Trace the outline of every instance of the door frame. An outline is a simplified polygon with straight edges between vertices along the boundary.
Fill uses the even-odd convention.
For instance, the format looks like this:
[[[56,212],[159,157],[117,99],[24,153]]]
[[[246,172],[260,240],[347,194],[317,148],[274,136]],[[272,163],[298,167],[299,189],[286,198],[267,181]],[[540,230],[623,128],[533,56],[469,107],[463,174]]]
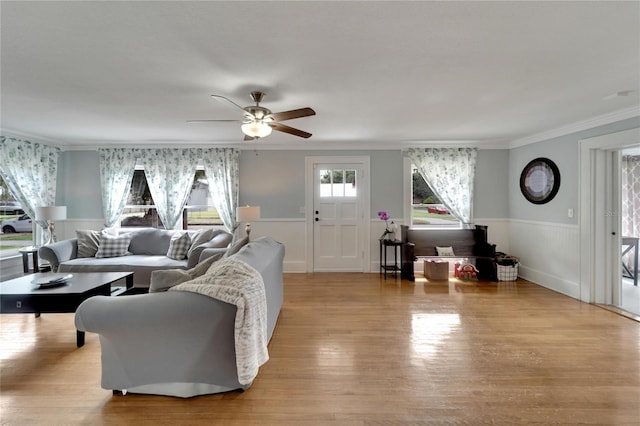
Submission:
[[[611,151],[637,145],[640,140],[640,127],[628,130],[580,140],[580,168],[579,172],[580,198],[579,242],[580,262],[580,286],[579,299],[584,302],[608,304],[612,302],[613,288],[615,281],[618,277],[620,256],[620,241],[619,230],[610,219],[614,212],[612,210],[607,217],[607,208],[611,208],[613,201],[610,197],[610,186],[614,183]],[[611,238],[611,232],[617,229],[616,235]]]
[[[371,271],[370,259],[371,255],[370,242],[370,222],[369,218],[370,208],[370,156],[310,156],[305,158],[305,206],[306,228],[306,272],[314,272],[314,217],[313,213],[314,197],[314,169],[316,164],[361,164],[363,169],[364,176],[357,181],[358,189],[358,198],[361,204],[362,212],[362,220],[361,222],[363,229],[361,240],[363,255],[363,272],[367,273]]]

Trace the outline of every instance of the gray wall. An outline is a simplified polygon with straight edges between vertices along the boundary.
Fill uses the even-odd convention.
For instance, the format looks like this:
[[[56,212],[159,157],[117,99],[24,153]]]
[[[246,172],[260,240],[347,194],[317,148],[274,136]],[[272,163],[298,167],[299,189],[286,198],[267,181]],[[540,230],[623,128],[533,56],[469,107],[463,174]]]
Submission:
[[[640,127],[640,118],[632,118],[618,122],[559,137],[513,149],[509,151],[508,190],[510,195],[508,203],[509,218],[516,219],[568,224],[578,224],[579,212],[579,141],[582,139]],[[561,178],[561,184],[557,195],[549,203],[538,205],[528,202],[521,193],[519,186],[519,181],[522,170],[529,162],[538,157],[546,157],[555,162],[559,169]],[[568,217],[568,211],[571,207],[574,211],[573,219]]]
[[[99,156],[97,151],[64,151],[60,157],[56,197],[57,201],[67,206],[67,218],[72,219],[103,219],[103,214],[99,165]]]
[[[509,150],[503,149],[501,150],[479,150],[477,157],[475,186],[474,187],[474,217],[479,218],[508,218],[509,182],[508,175],[510,154]]]
[[[242,151],[240,158],[240,205],[260,205],[262,218],[304,218],[299,208],[305,206],[305,156],[370,156],[371,218],[377,218],[377,211],[386,210],[392,217],[403,218],[403,153],[399,150],[348,151],[324,151],[282,150]],[[98,151],[64,151],[61,156],[57,193],[57,201],[67,206],[69,219],[103,219],[100,187]],[[475,189],[474,216],[484,218],[506,218],[508,213],[508,189],[507,185],[509,154],[508,150],[481,150],[478,154]]]

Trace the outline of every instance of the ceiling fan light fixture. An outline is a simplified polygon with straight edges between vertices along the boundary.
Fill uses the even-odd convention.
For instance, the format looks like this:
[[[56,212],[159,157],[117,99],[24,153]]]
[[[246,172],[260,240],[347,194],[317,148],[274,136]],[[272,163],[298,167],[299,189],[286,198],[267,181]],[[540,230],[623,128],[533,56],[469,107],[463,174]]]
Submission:
[[[272,133],[272,128],[267,124],[261,121],[255,121],[243,124],[241,127],[242,132],[246,135],[255,138],[260,138],[268,136]]]

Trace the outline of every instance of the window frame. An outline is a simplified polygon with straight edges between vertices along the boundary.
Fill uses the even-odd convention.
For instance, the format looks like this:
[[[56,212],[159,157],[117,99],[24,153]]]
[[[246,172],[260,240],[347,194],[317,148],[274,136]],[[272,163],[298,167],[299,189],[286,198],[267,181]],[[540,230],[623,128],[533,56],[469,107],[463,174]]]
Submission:
[[[118,227],[125,229],[131,229],[145,227],[149,226],[122,225],[124,210],[129,209],[147,209],[156,211],[156,204],[142,205],[126,204],[120,218]],[[191,229],[201,229],[202,225],[191,225],[195,227],[189,227],[188,216],[189,208],[195,207],[192,205],[186,204],[183,209],[183,214],[182,229],[186,230]],[[142,170],[144,174],[145,168],[143,164],[136,164],[133,172]],[[220,223],[215,223],[205,226],[220,227],[224,227],[224,225],[220,219]],[[200,170],[204,171],[204,165],[199,162],[196,167],[196,171]],[[212,208],[217,211],[214,205],[207,205],[206,208]],[[153,228],[160,229],[165,229],[156,226],[152,226]],[[201,205],[196,205],[196,207],[204,207]],[[153,197],[151,195],[151,201],[153,201]],[[146,174],[145,176],[145,182],[146,180]],[[157,213],[155,213],[155,214],[157,218]]]
[[[413,165],[411,159],[405,155],[403,158],[403,187],[404,223],[412,228],[425,229],[463,229],[462,223],[459,218],[458,218],[456,223],[451,225],[423,224],[414,224],[413,221]]]

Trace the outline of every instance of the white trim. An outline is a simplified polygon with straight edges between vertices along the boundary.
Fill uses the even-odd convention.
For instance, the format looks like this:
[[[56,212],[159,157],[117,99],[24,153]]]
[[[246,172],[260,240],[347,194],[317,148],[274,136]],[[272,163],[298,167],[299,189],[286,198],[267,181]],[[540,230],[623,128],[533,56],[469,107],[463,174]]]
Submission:
[[[516,223],[534,225],[542,225],[546,227],[553,227],[567,229],[579,229],[579,225],[554,222],[537,221],[533,220],[513,219],[503,219],[511,223]],[[480,221],[480,219],[477,220]]]
[[[605,245],[603,240],[605,236],[605,219],[603,214],[598,214],[598,205],[602,200],[598,199],[607,191],[604,187],[606,154],[603,150],[618,149],[638,144],[640,140],[640,127],[628,130],[601,136],[583,139],[579,141],[580,154],[579,173],[579,199],[580,211],[579,224],[580,228],[579,239],[580,300],[592,303],[606,303],[607,296],[605,288],[607,279],[606,272]]]
[[[306,268],[306,272],[313,272],[314,268],[313,249],[313,238],[314,216],[313,212],[314,200],[314,164],[361,164],[364,170],[364,180],[360,186],[364,190],[362,194],[358,193],[358,198],[362,197],[361,201],[363,217],[362,223],[364,227],[361,243],[363,252],[363,272],[369,272],[371,254],[369,249],[370,245],[370,221],[365,219],[369,216],[371,211],[370,200],[370,193],[371,189],[370,178],[370,156],[309,156],[305,158],[305,199],[306,221],[306,234],[307,236],[305,257],[307,262]]]
[[[29,141],[33,142],[42,142],[53,145],[57,147],[62,149],[64,145],[64,142],[58,140],[32,134],[24,132],[14,131],[4,128],[0,128],[0,135],[10,138],[30,140]]]
[[[631,118],[640,116],[640,106],[635,106],[598,116],[566,125],[561,127],[542,132],[514,140],[510,142],[508,148],[511,149],[539,142],[593,128],[600,126],[609,124]]]

